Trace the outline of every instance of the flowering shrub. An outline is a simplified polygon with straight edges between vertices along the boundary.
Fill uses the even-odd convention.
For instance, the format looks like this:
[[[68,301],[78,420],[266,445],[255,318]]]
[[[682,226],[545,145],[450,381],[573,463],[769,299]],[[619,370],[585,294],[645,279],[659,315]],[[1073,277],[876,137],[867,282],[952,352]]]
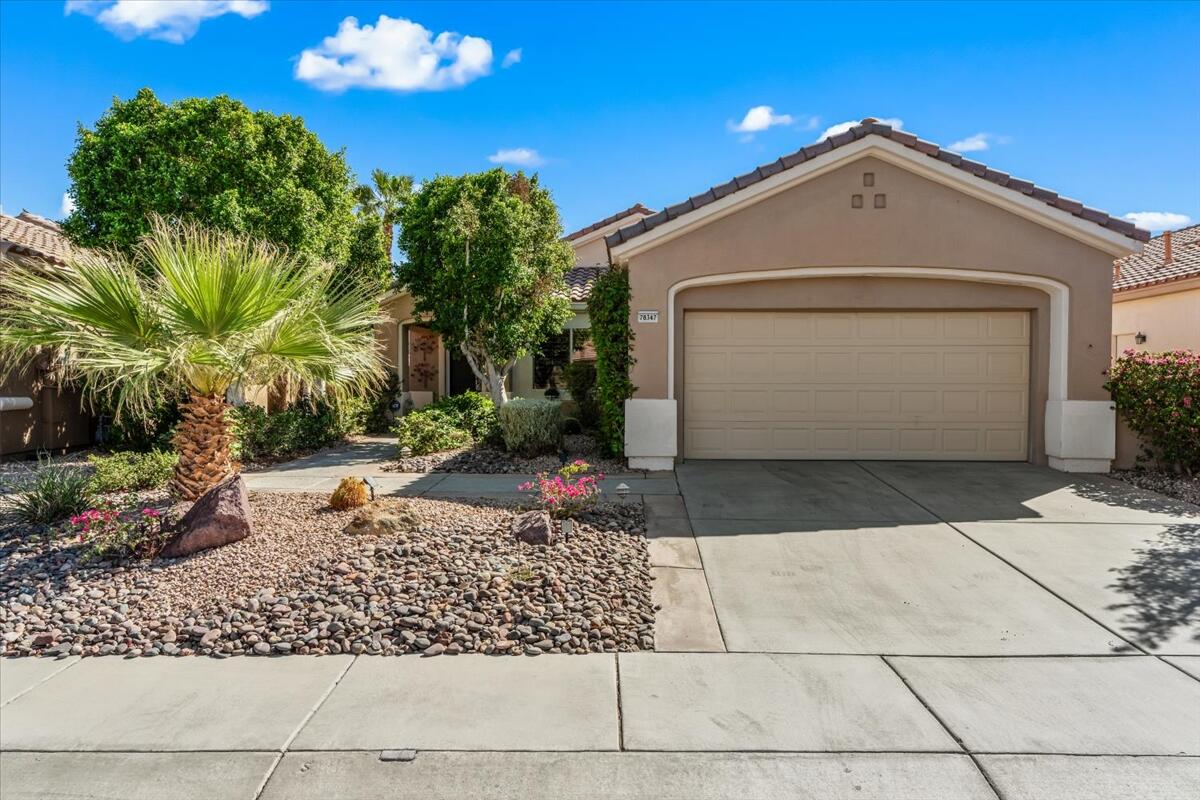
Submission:
[[[82,561],[133,558],[152,558],[161,550],[169,537],[169,519],[162,511],[150,507],[123,511],[106,505],[87,510],[71,517],[70,523],[77,541],[83,545]]]
[[[580,459],[559,469],[552,478],[549,472],[540,473],[534,481],[522,483],[517,488],[521,491],[537,491],[543,508],[556,518],[567,518],[588,510],[595,506],[601,492],[598,483],[606,477],[602,472],[594,476],[589,474],[590,465]]]
[[[1115,362],[1105,386],[1130,429],[1141,438],[1145,457],[1167,467],[1180,469],[1191,474],[1200,469],[1200,353],[1183,350],[1160,353],[1137,352],[1127,349]]]

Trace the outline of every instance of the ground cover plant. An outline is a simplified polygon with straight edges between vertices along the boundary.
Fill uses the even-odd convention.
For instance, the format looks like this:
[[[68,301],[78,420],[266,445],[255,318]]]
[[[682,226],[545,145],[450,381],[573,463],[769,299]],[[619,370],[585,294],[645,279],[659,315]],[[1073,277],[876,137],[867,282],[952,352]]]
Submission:
[[[90,454],[87,460],[93,469],[91,480],[93,490],[98,493],[107,493],[137,490],[159,489],[165,487],[171,478],[178,456],[173,451],[151,450],[147,452],[120,452],[108,454]]]

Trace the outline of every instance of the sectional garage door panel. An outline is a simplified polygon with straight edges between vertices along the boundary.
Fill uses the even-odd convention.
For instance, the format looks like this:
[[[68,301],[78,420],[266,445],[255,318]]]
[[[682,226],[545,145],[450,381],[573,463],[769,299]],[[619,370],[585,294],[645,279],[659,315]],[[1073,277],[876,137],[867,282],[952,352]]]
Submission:
[[[856,458],[1025,460],[1027,451],[1029,372],[1029,316],[1027,312],[974,311],[946,312],[693,312],[685,313],[684,404],[685,457],[693,458]]]

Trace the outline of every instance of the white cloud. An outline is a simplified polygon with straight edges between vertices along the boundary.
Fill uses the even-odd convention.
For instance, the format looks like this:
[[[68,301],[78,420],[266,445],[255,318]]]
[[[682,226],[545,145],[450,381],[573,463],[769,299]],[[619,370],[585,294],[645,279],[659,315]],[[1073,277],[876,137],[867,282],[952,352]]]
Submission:
[[[490,162],[497,164],[532,167],[544,164],[545,160],[535,149],[519,147],[518,148],[500,149],[495,153],[487,157]]]
[[[776,114],[772,106],[760,105],[750,108],[740,122],[729,121],[727,125],[731,131],[751,135],[777,125],[791,125],[794,118],[788,114]]]
[[[988,150],[993,145],[1003,145],[1008,144],[1012,141],[1011,137],[998,135],[985,132],[981,132],[957,141],[949,145],[948,149],[960,153],[976,152]]]
[[[60,207],[60,212],[61,218],[65,218],[74,212],[76,208],[76,204],[70,194],[65,191],[62,196]]]
[[[355,17],[346,17],[341,23],[336,34],[325,38],[319,46],[303,50],[296,64],[295,77],[326,91],[339,91],[354,87],[403,91],[436,91],[460,87],[490,73],[493,60],[492,44],[484,39],[451,32],[433,33],[419,24],[406,19],[381,15],[375,25],[360,25]]]
[[[516,48],[507,52],[502,60],[501,67],[506,69],[521,62],[523,53],[522,48]]]
[[[202,21],[232,13],[248,19],[267,11],[270,4],[264,0],[114,0],[68,0],[65,6],[65,14],[78,13],[95,18],[103,27],[125,40],[146,36],[180,45],[195,34]]]
[[[1192,221],[1189,215],[1171,212],[1148,211],[1126,213],[1123,218],[1133,223],[1139,228],[1153,232],[1171,230],[1189,225]]]
[[[990,135],[985,133],[978,133],[957,141],[950,144],[948,149],[960,153],[974,152],[987,150],[990,145]]]
[[[858,120],[852,120],[833,125],[827,128],[817,139],[818,142],[825,139],[847,131],[862,123]],[[876,120],[882,124],[888,125],[897,130],[903,129],[903,121],[898,118],[880,118]]]

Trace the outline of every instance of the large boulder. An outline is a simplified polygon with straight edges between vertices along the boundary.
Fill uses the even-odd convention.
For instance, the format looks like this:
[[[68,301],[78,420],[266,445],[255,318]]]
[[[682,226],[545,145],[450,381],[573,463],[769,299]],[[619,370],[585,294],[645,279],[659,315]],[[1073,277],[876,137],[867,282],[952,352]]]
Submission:
[[[210,489],[198,499],[175,527],[175,531],[159,555],[165,558],[177,558],[210,548],[222,546],[241,540],[250,534],[252,516],[245,482],[240,474],[228,477]]]
[[[548,513],[544,511],[530,511],[517,515],[512,522],[512,532],[517,539],[530,545],[553,545],[556,538],[556,529]]]

